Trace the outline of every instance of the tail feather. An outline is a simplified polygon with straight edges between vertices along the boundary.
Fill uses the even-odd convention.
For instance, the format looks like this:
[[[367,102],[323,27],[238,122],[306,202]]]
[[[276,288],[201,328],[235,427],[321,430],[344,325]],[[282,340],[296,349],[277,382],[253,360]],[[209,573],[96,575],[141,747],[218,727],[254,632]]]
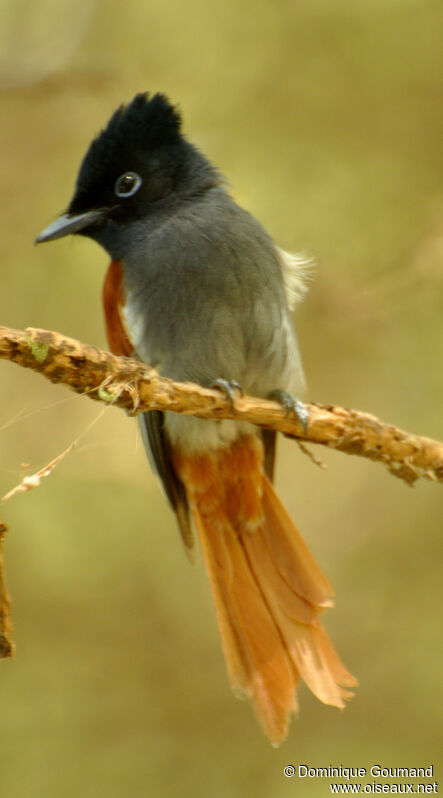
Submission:
[[[194,506],[194,515],[211,583],[230,681],[234,689],[242,691],[252,699],[259,721],[265,733],[274,742],[279,743],[286,734],[288,716],[296,707],[294,675],[290,660],[280,638],[279,632],[264,600],[260,588],[251,571],[241,543],[230,528],[227,541],[223,534],[208,535],[207,525],[203,524],[198,506]]]
[[[250,568],[262,590],[277,628],[295,669],[311,690],[322,702],[342,708],[344,704],[343,700],[348,694],[341,688],[340,684],[351,686],[357,683],[340,662],[332,646],[317,617],[318,608],[305,599],[299,597],[289,586],[280,573],[272,556],[267,558],[263,557],[263,548],[260,539],[266,526],[266,521],[262,528],[244,538],[243,542],[249,557]],[[274,537],[278,539],[281,529],[273,526]]]
[[[258,719],[265,733],[274,744],[279,744],[286,736],[289,717],[297,708],[296,689],[301,678],[318,698],[325,703],[340,707],[353,694],[342,688],[356,686],[356,681],[341,663],[317,617],[331,602],[332,589],[262,471],[262,448],[257,436],[243,436],[228,448],[196,456],[175,455],[174,464],[185,486],[200,540],[211,584],[230,682],[235,689],[244,692],[252,699]]]
[[[331,674],[338,684],[344,687],[358,687],[358,681],[345,667],[338,656],[329,639],[322,625],[318,623],[315,630],[316,642],[322,653],[323,658],[326,662]],[[342,689],[341,693],[345,699],[352,698],[354,694],[350,691]]]
[[[194,509],[194,517],[212,590],[230,682],[233,688],[246,693],[250,683],[250,670],[248,664],[247,652],[243,644],[242,638],[235,621],[235,614],[227,595],[227,580],[226,576],[230,571],[232,565],[228,553],[224,550],[225,546],[223,539],[220,537],[218,546],[211,545],[211,539],[205,533],[203,522],[197,508]],[[220,572],[225,575],[224,579],[220,580]]]
[[[272,558],[282,576],[296,593],[318,607],[328,607],[333,605],[332,597],[334,592],[329,581],[321,570],[283,505],[268,479],[263,475],[263,506],[266,522],[263,527],[263,532]]]

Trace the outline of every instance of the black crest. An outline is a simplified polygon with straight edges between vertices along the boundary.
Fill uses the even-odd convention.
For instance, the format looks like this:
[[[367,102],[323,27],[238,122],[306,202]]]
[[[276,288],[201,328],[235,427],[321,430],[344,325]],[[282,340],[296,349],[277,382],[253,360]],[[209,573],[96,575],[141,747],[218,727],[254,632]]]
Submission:
[[[115,150],[135,150],[141,148],[148,150],[164,145],[173,144],[179,137],[181,125],[181,118],[179,112],[169,101],[165,95],[158,93],[151,97],[148,93],[138,93],[128,105],[121,105],[112,116],[107,126],[92,143],[91,147],[85,160],[94,159],[100,156],[100,150],[106,149],[110,146]]]
[[[92,142],[81,165],[77,180],[75,195],[69,209],[72,212],[84,206],[93,205],[93,195],[98,186],[104,186],[109,179],[113,180],[118,173],[130,169],[134,170],[139,165],[157,153],[166,149],[173,151],[184,141],[181,135],[181,118],[178,111],[163,94],[157,93],[151,97],[148,93],[140,93],[127,105],[120,106],[110,119],[107,125]]]

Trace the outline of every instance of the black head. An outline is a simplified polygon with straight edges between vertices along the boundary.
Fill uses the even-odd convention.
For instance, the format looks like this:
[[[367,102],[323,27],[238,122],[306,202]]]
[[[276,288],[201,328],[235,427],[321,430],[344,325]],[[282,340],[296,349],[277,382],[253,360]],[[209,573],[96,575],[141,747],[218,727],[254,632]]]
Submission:
[[[36,239],[37,243],[53,240],[71,233],[77,233],[91,237],[112,251],[119,234],[132,222],[171,208],[188,197],[195,195],[220,182],[220,176],[206,158],[181,135],[181,115],[163,94],[156,94],[151,97],[146,93],[136,95],[129,105],[120,107],[113,115],[105,128],[92,142],[80,167],[74,194],[65,214],[44,230]]]

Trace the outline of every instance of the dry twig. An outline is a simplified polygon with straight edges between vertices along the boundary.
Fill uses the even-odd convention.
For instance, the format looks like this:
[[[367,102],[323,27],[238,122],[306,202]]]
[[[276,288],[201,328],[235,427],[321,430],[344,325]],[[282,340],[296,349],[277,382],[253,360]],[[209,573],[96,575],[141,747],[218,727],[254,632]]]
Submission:
[[[12,634],[12,625],[10,613],[10,602],[4,579],[2,546],[5,532],[7,531],[7,526],[0,521],[0,658],[12,657],[14,648],[11,636]]]
[[[309,422],[305,432],[295,416],[288,415],[277,402],[238,395],[233,408],[221,392],[200,387],[190,383],[175,383],[158,375],[155,370],[137,361],[113,355],[55,332],[30,328],[23,331],[0,327],[0,357],[37,371],[53,382],[63,384],[80,394],[86,394],[92,399],[110,402],[132,413],[153,409],[165,410],[216,419],[229,418],[248,421],[261,427],[278,430],[287,436],[337,449],[348,454],[359,455],[384,464],[390,472],[411,485],[420,477],[443,482],[443,444],[435,440],[412,434],[382,422],[371,414],[336,406],[308,404]]]
[[[12,489],[1,498],[1,501],[5,502],[20,493],[28,492],[41,484],[42,479],[50,475],[54,469],[65,456],[71,452],[75,445],[73,442],[69,447],[45,466],[30,476],[26,472],[18,485]]]

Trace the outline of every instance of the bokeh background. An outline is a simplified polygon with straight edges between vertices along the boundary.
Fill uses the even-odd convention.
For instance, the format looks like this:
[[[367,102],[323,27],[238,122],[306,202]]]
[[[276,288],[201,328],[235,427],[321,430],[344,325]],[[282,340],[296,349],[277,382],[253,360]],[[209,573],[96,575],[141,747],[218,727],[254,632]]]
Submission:
[[[1,270],[0,323],[14,327],[36,326],[58,330],[98,346],[106,346],[99,300],[107,256],[90,241],[69,239],[34,249],[33,238],[67,203],[84,149],[118,104],[141,90],[162,90],[181,106],[187,133],[228,176],[236,200],[254,213],[284,248],[309,252],[318,261],[315,281],[296,319],[312,399],[361,408],[419,434],[442,437],[442,284],[443,240],[441,48],[442,5],[438,0],[230,0],[148,1],[0,0]],[[345,662],[361,681],[355,698],[343,713],[321,705],[302,687],[300,717],[293,721],[288,741],[276,751],[263,738],[248,704],[234,699],[228,687],[209,590],[200,557],[193,568],[186,561],[171,513],[145,462],[134,421],[115,409],[98,406],[11,364],[0,363],[0,495],[19,482],[22,462],[37,470],[76,440],[78,445],[42,486],[1,506],[1,518],[11,527],[4,549],[15,624],[16,658],[0,663],[0,795],[4,798],[126,796],[321,796],[329,794],[328,780],[285,779],[285,764],[362,766],[437,766],[441,737],[441,573],[436,550],[443,514],[440,488],[425,482],[411,490],[379,466],[337,453],[314,450],[329,468],[321,471],[290,442],[281,441],[276,486],[336,589],[336,606],[326,617],[326,627]]]

